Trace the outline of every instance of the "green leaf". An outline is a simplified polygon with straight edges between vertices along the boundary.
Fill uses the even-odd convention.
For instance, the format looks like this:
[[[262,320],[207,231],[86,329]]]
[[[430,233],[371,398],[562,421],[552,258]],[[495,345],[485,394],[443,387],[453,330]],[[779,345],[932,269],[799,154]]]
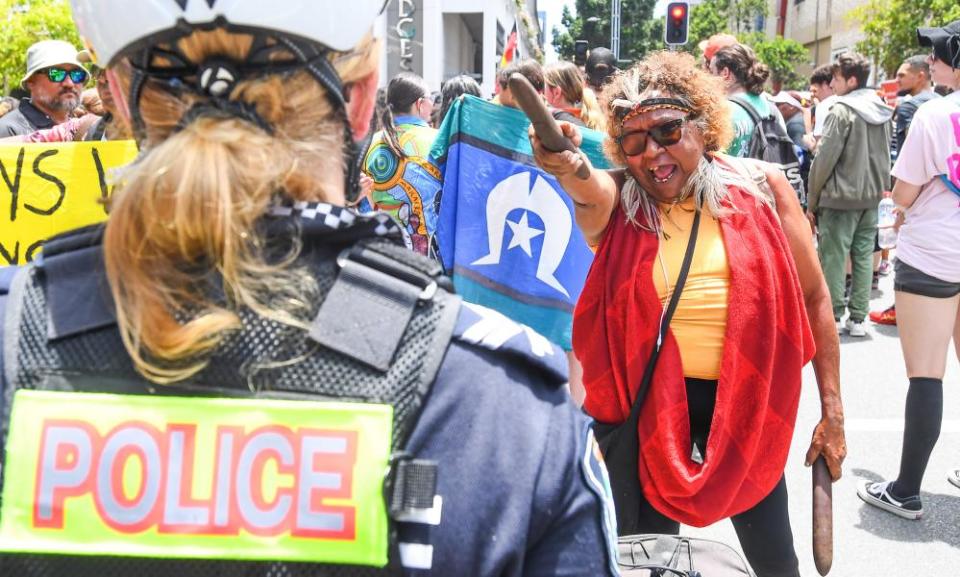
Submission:
[[[0,0],[0,19],[4,20],[0,30],[0,73],[3,84],[3,93],[8,94],[12,88],[16,88],[26,71],[26,53],[29,46],[38,41],[46,39],[57,39],[69,42],[81,50],[82,46],[73,19],[69,2],[65,0]]]

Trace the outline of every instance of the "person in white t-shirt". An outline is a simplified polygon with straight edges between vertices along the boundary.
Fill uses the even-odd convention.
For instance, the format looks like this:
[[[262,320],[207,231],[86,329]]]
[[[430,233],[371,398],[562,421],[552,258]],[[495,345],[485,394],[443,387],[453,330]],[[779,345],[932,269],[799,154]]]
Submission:
[[[808,137],[808,149],[815,151],[817,145],[822,137],[826,118],[829,112],[837,98],[830,84],[834,75],[834,64],[825,64],[814,70],[810,79],[810,93],[817,102],[813,112],[814,122],[812,133]]]
[[[960,359],[960,23],[959,19],[943,28],[918,29],[919,45],[934,48],[930,57],[932,77],[937,84],[952,86],[953,92],[946,97],[929,101],[918,108],[892,173],[897,180],[893,193],[894,202],[905,212],[905,221],[900,229],[895,277],[895,296],[900,339],[910,384],[906,400],[904,435],[900,471],[895,481],[861,483],[857,493],[865,502],[905,518],[918,519],[923,513],[919,492],[927,462],[940,433],[943,408],[942,384],[951,337]],[[948,472],[948,480],[960,489],[960,468]]]

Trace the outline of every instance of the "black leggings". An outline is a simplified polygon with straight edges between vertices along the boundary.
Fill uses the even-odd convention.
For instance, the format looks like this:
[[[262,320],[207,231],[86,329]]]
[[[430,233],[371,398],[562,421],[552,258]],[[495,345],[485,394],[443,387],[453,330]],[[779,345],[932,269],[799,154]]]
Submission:
[[[794,548],[792,531],[789,518],[787,488],[783,477],[771,493],[752,508],[730,518],[745,555],[758,577],[799,577],[798,560]],[[711,423],[715,402],[717,382],[687,378],[686,383],[691,423],[691,433],[694,443],[705,446]],[[639,518],[639,533],[679,534],[679,523],[666,517],[644,500],[641,504]]]

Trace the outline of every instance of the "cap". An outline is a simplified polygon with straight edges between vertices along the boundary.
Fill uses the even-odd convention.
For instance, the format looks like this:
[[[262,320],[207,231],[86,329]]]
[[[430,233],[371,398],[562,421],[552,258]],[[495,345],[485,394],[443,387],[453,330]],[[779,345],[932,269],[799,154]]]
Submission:
[[[704,58],[709,62],[720,49],[739,43],[736,37],[729,34],[715,34],[708,39],[706,46],[703,51]]]
[[[804,98],[801,94],[791,91],[782,91],[771,97],[770,96],[770,101],[774,103],[781,103],[790,105],[800,109],[809,107],[810,104],[808,100]]]
[[[936,58],[948,64],[955,69],[960,69],[960,19],[940,28],[917,28],[918,43],[922,47],[932,47]]]
[[[595,86],[599,86],[603,84],[606,78],[618,70],[617,65],[617,60],[612,51],[604,47],[599,47],[590,50],[589,54],[585,63],[584,69],[590,84]]]
[[[27,71],[21,82],[21,88],[26,88],[25,83],[34,73],[45,68],[58,65],[71,64],[84,69],[78,58],[78,53],[75,47],[67,42],[59,40],[44,40],[33,44],[27,49]]]

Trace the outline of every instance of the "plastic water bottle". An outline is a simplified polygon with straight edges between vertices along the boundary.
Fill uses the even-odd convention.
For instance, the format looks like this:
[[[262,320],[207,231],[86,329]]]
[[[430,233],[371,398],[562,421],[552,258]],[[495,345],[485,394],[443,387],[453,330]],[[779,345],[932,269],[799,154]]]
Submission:
[[[896,216],[894,212],[895,204],[887,191],[878,206],[878,244],[881,249],[890,249],[895,247],[897,242],[897,233],[894,227],[896,220]]]

